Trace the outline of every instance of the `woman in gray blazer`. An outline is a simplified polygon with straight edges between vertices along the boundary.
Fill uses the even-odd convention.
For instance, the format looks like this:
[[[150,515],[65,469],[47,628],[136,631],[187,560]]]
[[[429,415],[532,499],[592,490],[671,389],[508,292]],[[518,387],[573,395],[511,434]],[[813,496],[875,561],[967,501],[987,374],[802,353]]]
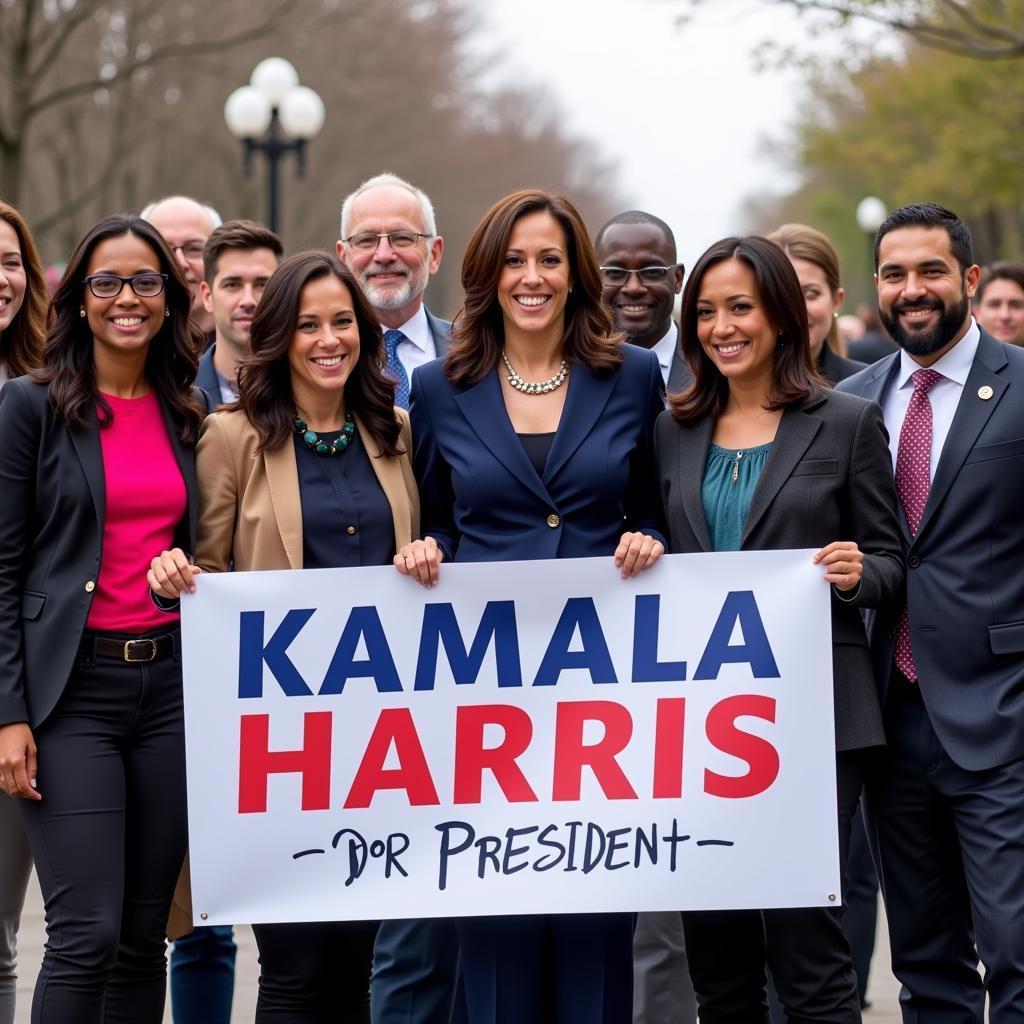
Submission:
[[[903,575],[895,489],[881,412],[875,404],[833,392],[812,366],[805,304],[797,276],[783,250],[765,238],[725,238],[699,259],[683,295],[681,326],[683,351],[695,375],[691,388],[675,396],[656,424],[655,443],[660,487],[672,552],[817,548],[815,559],[831,587],[840,854],[843,865],[868,750],[884,742],[883,726],[860,610],[893,602],[902,589]],[[847,1024],[861,1020],[849,948],[836,909],[798,909],[684,913],[686,943],[702,1024],[768,1022],[764,967],[769,966],[789,1019]]]

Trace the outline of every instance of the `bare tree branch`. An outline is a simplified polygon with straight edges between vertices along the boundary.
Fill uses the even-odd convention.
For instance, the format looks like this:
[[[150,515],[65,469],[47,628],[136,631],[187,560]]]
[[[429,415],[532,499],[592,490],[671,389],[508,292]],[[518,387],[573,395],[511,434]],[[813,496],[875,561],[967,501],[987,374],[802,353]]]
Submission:
[[[145,58],[136,58],[123,65],[109,78],[95,77],[56,89],[30,103],[25,113],[31,117],[50,107],[101,88],[109,88],[121,82],[138,70],[175,57],[197,57],[211,54],[262,38],[276,29],[276,21],[270,21],[260,25],[222,38],[171,44],[156,48]]]
[[[34,66],[26,69],[26,77],[29,83],[33,85],[53,67],[60,54],[80,25],[92,17],[102,0],[81,0],[57,25],[50,40]],[[33,44],[34,50],[41,40]]]
[[[844,20],[858,19],[907,35],[923,45],[960,55],[989,60],[1024,59],[1024,8],[1018,5],[1008,8],[1004,0],[988,0],[983,5],[969,0],[803,0],[765,0],[777,6],[787,6],[799,12],[819,12]],[[690,9],[700,6],[702,0],[681,0]]]

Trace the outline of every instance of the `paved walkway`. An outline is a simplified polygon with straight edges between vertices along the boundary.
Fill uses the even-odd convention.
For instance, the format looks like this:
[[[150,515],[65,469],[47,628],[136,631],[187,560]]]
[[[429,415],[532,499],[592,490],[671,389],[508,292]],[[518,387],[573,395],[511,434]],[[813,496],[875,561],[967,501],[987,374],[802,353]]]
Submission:
[[[29,1012],[36,967],[40,962],[44,936],[41,901],[37,885],[33,879],[24,913],[20,938],[18,1007],[15,1024],[29,1024]],[[898,1000],[898,986],[888,970],[888,946],[883,923],[880,930],[868,996],[873,1006],[864,1014],[864,1024],[899,1024]],[[238,949],[235,998],[231,1024],[249,1024],[253,1021],[256,1001],[257,953],[251,930],[247,926],[235,929]],[[165,1024],[170,1024],[169,1010],[165,1014]]]

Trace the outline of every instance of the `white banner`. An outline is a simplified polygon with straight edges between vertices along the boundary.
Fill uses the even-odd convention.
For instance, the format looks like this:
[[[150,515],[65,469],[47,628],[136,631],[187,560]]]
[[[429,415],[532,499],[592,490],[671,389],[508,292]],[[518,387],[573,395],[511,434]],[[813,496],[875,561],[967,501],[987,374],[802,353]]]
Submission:
[[[429,590],[387,567],[207,575],[182,603],[191,870],[196,922],[206,924],[509,914],[834,905],[839,894],[829,589],[808,550],[666,556],[638,578],[622,581],[609,558],[444,565],[439,585]]]

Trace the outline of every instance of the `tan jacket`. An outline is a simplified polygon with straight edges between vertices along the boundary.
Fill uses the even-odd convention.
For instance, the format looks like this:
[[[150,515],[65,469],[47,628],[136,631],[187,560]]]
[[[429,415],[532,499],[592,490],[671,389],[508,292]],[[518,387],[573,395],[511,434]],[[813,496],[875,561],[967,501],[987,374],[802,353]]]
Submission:
[[[196,457],[199,498],[196,562],[205,571],[227,571],[233,560],[235,571],[302,568],[303,545],[301,504],[294,447],[290,440],[273,451],[257,454],[258,434],[242,411],[219,411],[205,419]],[[404,410],[395,409],[401,424],[399,447],[403,453],[397,457],[384,457],[357,416],[354,422],[393,513],[396,551],[419,535],[419,501],[411,463],[412,444],[408,415]]]
[[[302,568],[303,549],[301,505],[294,446],[290,439],[274,451],[257,454],[258,434],[243,412],[236,410],[216,412],[206,418],[197,450],[196,463],[199,497],[196,562],[205,572],[226,572],[233,561],[235,571]],[[396,551],[419,535],[419,501],[411,463],[412,442],[408,413],[396,408],[401,427],[398,457],[384,457],[357,416],[354,423],[393,513]],[[193,930],[189,867],[187,858],[176,887],[167,927],[168,938],[175,939]]]

